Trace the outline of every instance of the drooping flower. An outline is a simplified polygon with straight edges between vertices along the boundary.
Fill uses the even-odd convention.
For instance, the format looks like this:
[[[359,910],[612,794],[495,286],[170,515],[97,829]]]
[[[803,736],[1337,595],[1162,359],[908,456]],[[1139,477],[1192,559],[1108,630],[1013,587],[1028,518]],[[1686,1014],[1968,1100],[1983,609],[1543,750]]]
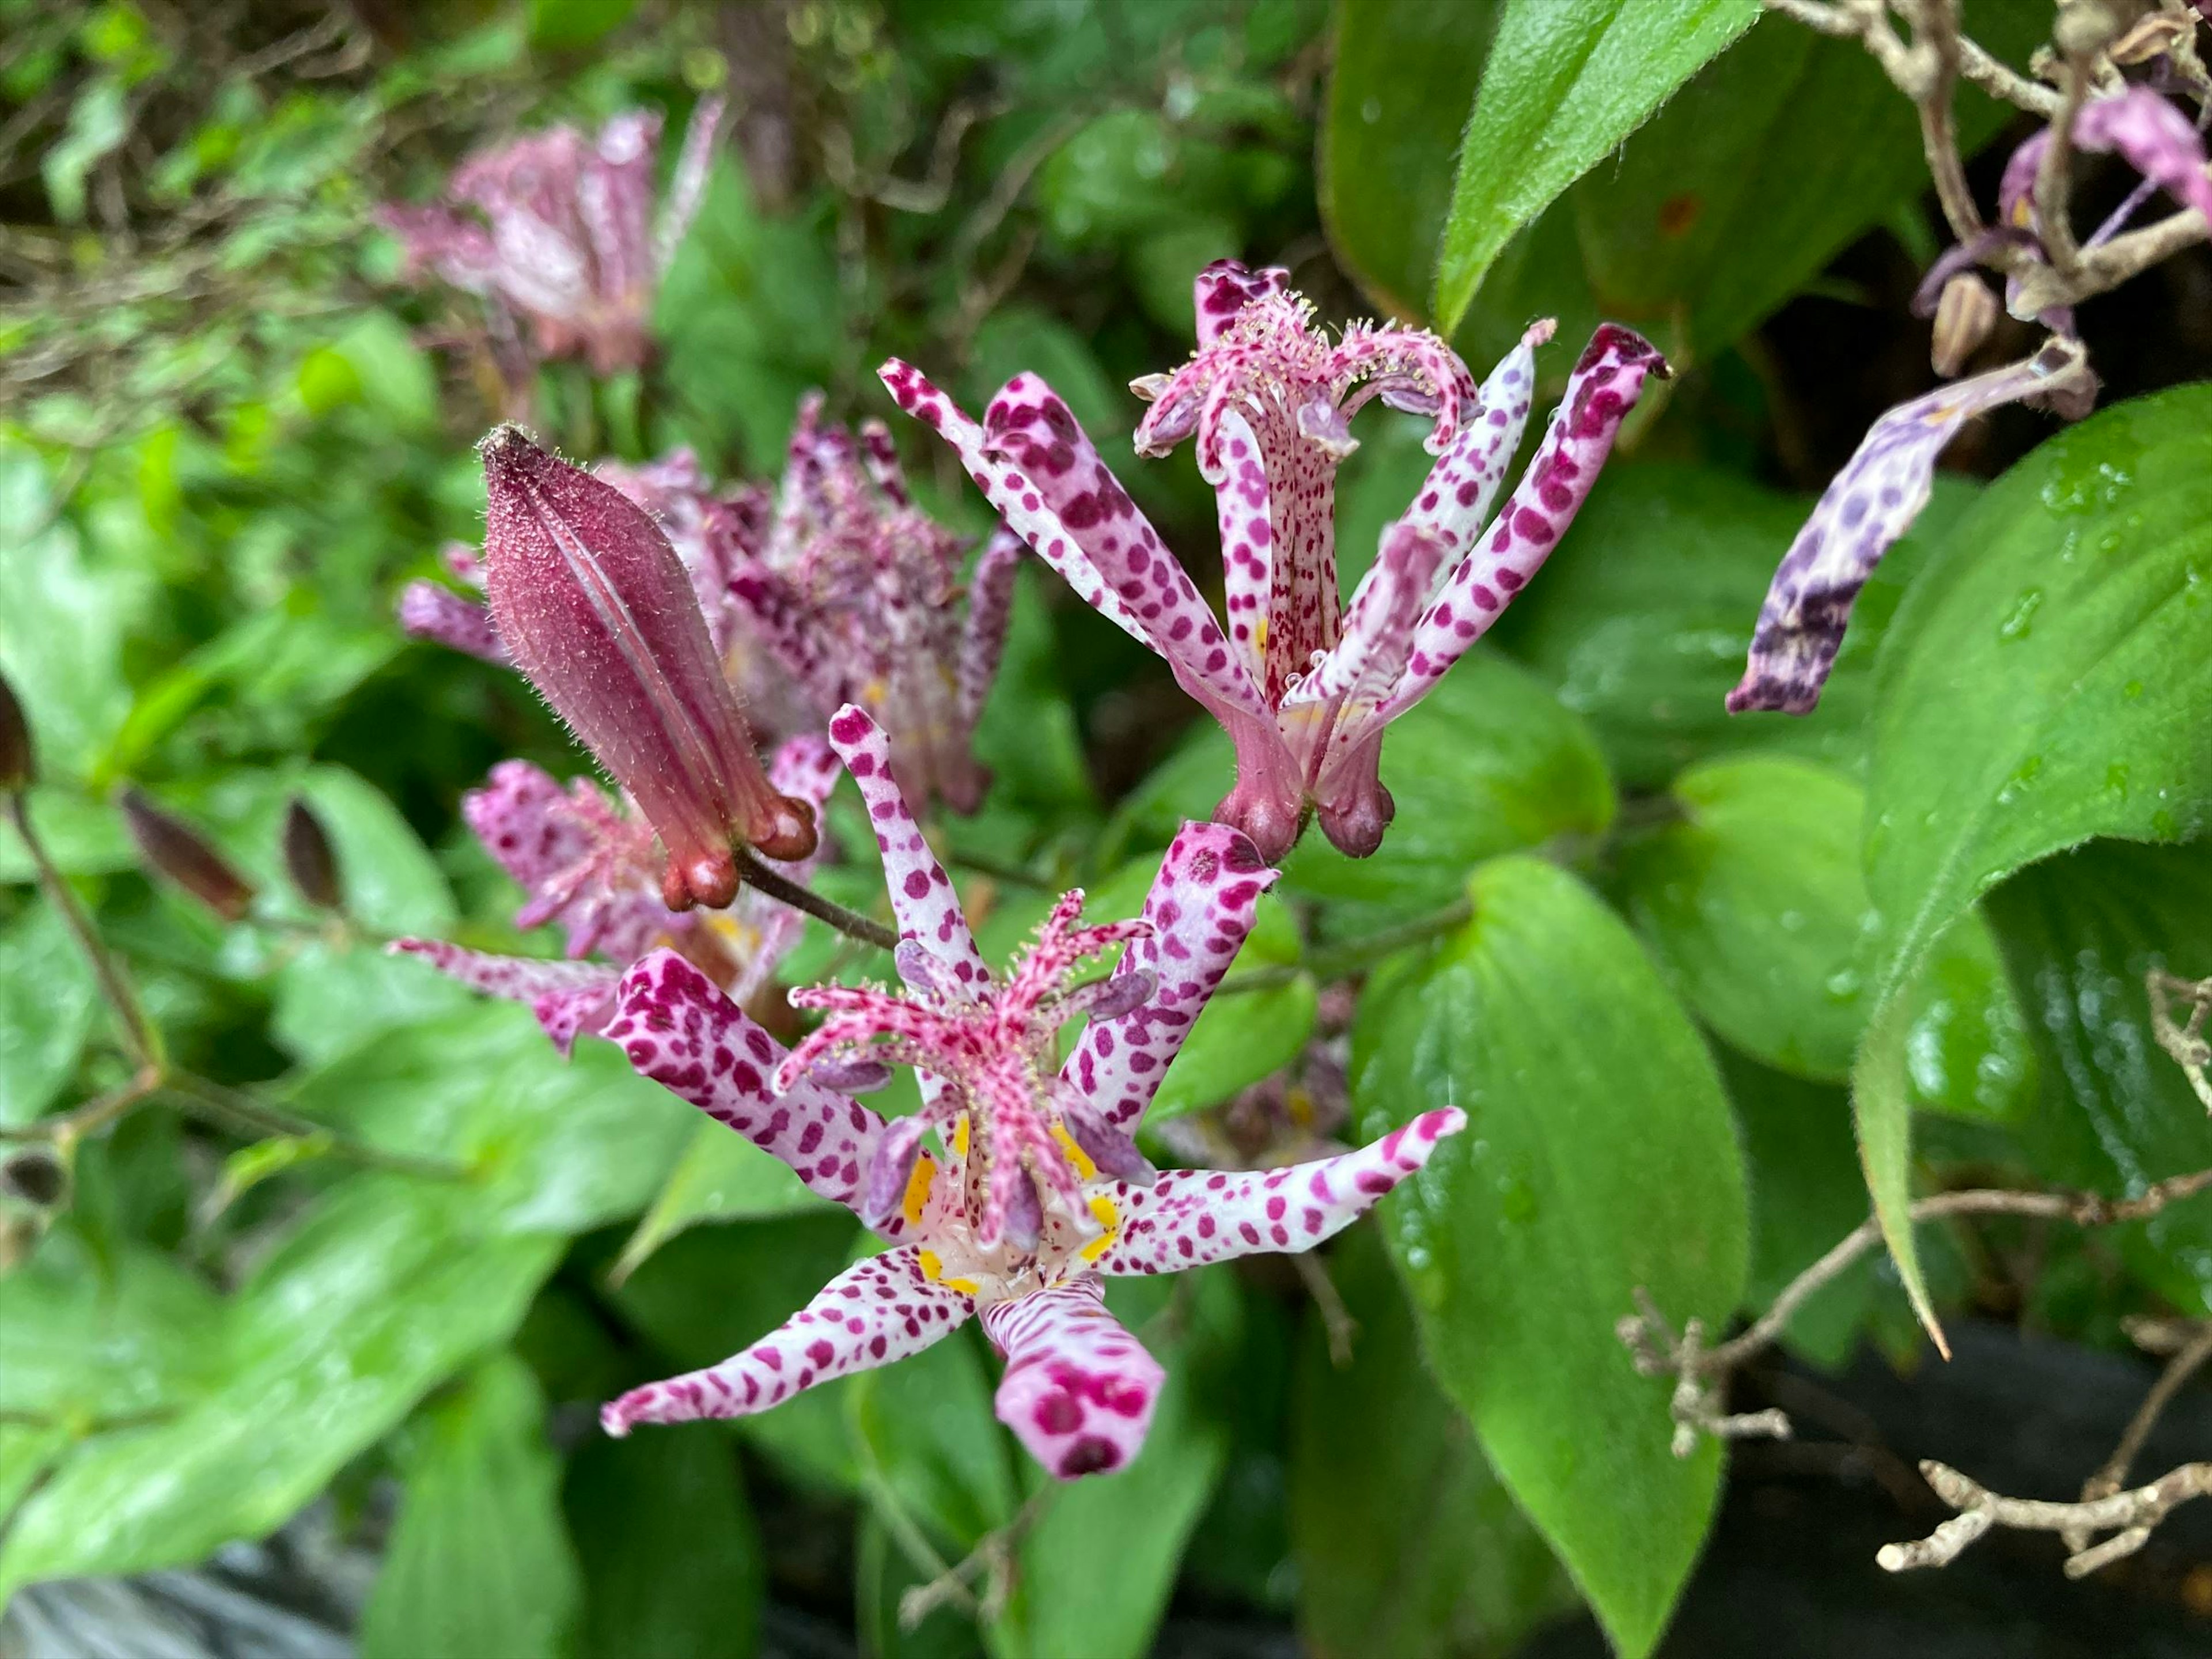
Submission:
[[[2150,86],[2132,86],[2118,94],[2086,102],[2074,121],[2069,141],[2077,151],[2118,154],[2151,186],[2163,189],[2185,206],[2196,208],[2212,222],[2212,188],[2203,136],[2183,112]],[[2008,158],[1999,186],[1999,218],[2005,226],[2041,235],[2033,191],[2038,172],[2051,138],[2048,125],[2028,137]]]
[[[830,735],[867,800],[903,943],[896,955],[905,992],[822,990],[808,999],[833,1018],[788,1054],[681,957],[659,953],[629,971],[609,1032],[641,1070],[784,1161],[817,1193],[860,1214],[891,1247],[842,1273],[787,1324],[720,1364],[630,1391],[602,1410],[606,1430],[763,1412],[817,1383],[915,1353],[975,1316],[1008,1362],[996,1394],[996,1413],[1052,1474],[1064,1480],[1123,1466],[1141,1447],[1164,1376],[1160,1366],[1103,1305],[1103,1276],[1176,1271],[1257,1252],[1304,1250],[1334,1235],[1425,1163],[1438,1140],[1464,1123],[1456,1109],[1429,1112],[1360,1152],[1269,1172],[1149,1171],[1128,1140],[1186,1034],[1238,949],[1273,874],[1243,834],[1218,823],[1187,824],[1169,849],[1139,923],[1078,927],[1080,894],[1064,899],[1032,951],[1002,982],[983,963],[948,883],[893,780],[884,733],[857,708],[833,720]],[[920,1120],[884,1120],[827,1081],[877,1081],[884,1062],[917,1066],[926,1103]],[[1070,988],[1066,976],[1084,955],[1117,939],[1127,945],[1111,978]],[[1064,1067],[1049,1066],[1053,1028],[1079,1011],[1091,1021]]]
[[[1004,647],[1022,541],[1002,526],[986,545],[964,592],[958,578],[962,542],[913,504],[888,433],[878,422],[863,425],[859,438],[822,420],[823,398],[816,392],[803,402],[769,532],[732,562],[729,592],[758,637],[827,720],[848,702],[862,707],[890,731],[894,769],[903,791],[916,802],[939,797],[957,811],[974,811],[988,779],[972,755],[971,740]]]
[[[939,430],[1007,524],[1093,606],[1166,659],[1180,684],[1225,726],[1237,748],[1237,779],[1215,817],[1243,830],[1269,860],[1288,851],[1311,808],[1331,842],[1356,857],[1376,849],[1394,811],[1377,771],[1384,726],[1419,700],[1486,629],[1544,561],[1586,495],[1647,375],[1668,373],[1659,353],[1628,329],[1602,325],[1579,362],[1530,467],[1493,522],[1488,514],[1522,429],[1534,391],[1534,348],[1549,339],[1551,324],[1538,323],[1480,388],[1450,349],[1425,332],[1355,325],[1331,342],[1281,272],[1221,261],[1197,277],[1198,353],[1179,371],[1135,383],[1153,405],[1135,434],[1139,453],[1154,456],[1194,435],[1201,472],[1216,489],[1222,534],[1227,631],[1103,462],[1060,398],[1033,374],[1018,375],[994,398],[979,425],[912,367],[893,359],[881,374],[902,408]],[[1374,398],[1434,422],[1427,447],[1439,459],[1413,506],[1383,533],[1379,557],[1346,607],[1334,574],[1334,469],[1353,447],[1349,417]]]
[[[1884,413],[1822,495],[1780,563],[1759,613],[1743,678],[1725,701],[1730,713],[1766,709],[1807,714],[1816,707],[1858,594],[1885,552],[1909,529],[1929,498],[1936,458],[1969,418],[2008,403],[2060,397],[2093,378],[2080,342],[2054,336],[2031,358],[1936,390]]]
[[[649,314],[654,292],[703,195],[722,103],[702,99],[693,115],[667,199],[654,215],[654,174],[662,119],[657,112],[629,112],[608,121],[594,140],[568,125],[558,125],[474,154],[452,175],[443,204],[386,204],[380,216],[402,241],[411,276],[429,272],[456,289],[481,296],[528,328],[536,353],[545,359],[582,355],[599,374],[642,366],[650,353]]]
[[[488,495],[485,580],[495,633],[510,658],[635,802],[667,852],[662,891],[670,908],[726,906],[736,894],[739,872],[733,849],[750,844],[773,859],[796,860],[812,852],[817,838],[811,808],[773,789],[753,751],[751,735],[716,654],[689,574],[652,518],[617,489],[551,456],[513,427],[500,427],[482,445]]]
[[[464,796],[463,814],[482,844],[530,896],[515,921],[526,929],[555,921],[563,927],[568,961],[511,957],[473,951],[441,940],[404,938],[393,945],[480,992],[526,1003],[564,1055],[578,1035],[601,1032],[614,1012],[616,991],[624,969],[658,948],[673,948],[740,1004],[757,994],[802,935],[804,918],[790,908],[746,886],[726,908],[672,911],[663,901],[653,830],[586,780],[573,780],[567,788],[529,763],[507,760],[494,769],[487,787]],[[768,774],[775,788],[819,811],[837,775],[836,757],[821,737],[791,739],[775,756]],[[781,872],[801,883],[812,872],[811,857],[784,866]]]

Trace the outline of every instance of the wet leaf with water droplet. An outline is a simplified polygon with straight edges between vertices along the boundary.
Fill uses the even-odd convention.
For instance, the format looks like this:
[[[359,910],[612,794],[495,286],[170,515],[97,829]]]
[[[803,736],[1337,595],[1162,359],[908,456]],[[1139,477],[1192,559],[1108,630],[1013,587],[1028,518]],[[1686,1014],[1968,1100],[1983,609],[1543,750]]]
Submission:
[[[1354,1108],[1363,1136],[1448,1102],[1468,1111],[1470,1124],[1379,1210],[1414,1301],[1425,1352],[1443,1389],[1470,1417],[1491,1462],[1576,1577],[1620,1652],[1640,1656],[1655,1643],[1701,1543],[1716,1496],[1721,1457],[1711,1442],[1680,1462],[1669,1452],[1665,1382],[1638,1376],[1613,1334],[1640,1285],[1676,1320],[1695,1314],[1717,1329],[1737,1305],[1744,1279],[1748,1224],[1740,1150],[1718,1080],[1699,1036],[1624,923],[1575,878],[1549,864],[1517,856],[1483,865],[1470,884],[1474,920],[1432,948],[1398,957],[1368,981],[1354,1035]]]

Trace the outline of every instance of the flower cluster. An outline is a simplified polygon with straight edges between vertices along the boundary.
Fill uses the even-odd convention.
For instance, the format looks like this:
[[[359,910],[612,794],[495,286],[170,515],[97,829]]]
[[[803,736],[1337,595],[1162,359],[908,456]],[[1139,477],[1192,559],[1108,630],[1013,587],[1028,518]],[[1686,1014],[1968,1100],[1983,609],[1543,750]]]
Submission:
[[[1261,1174],[1151,1170],[1129,1139],[1182,1040],[1239,948],[1273,872],[1242,833],[1221,824],[1187,824],[1168,851],[1139,921],[1079,927],[1080,893],[1063,898],[1031,950],[1001,981],[989,970],[893,775],[889,740],[866,713],[849,707],[831,721],[830,738],[867,801],[899,926],[901,991],[825,988],[803,995],[831,1018],[789,1054],[682,957],[659,952],[629,970],[608,1032],[641,1070],[783,1161],[817,1194],[855,1211],[890,1246],[840,1275],[785,1325],[718,1365],[629,1391],[602,1412],[607,1431],[766,1411],[812,1385],[916,1352],[975,1317],[1007,1361],[994,1401],[998,1415],[1051,1474],[1066,1480],[1122,1467],[1141,1447],[1164,1378],[1160,1365],[1103,1306],[1103,1278],[1175,1271],[1259,1252],[1304,1250],[1334,1235],[1412,1173],[1465,1121],[1455,1109],[1427,1113],[1361,1151]],[[886,1121],[845,1091],[881,1080],[892,1063],[920,1072],[925,1107],[916,1116]],[[1117,943],[1125,955],[1111,977],[1070,987],[1068,975],[1084,957]],[[1081,1012],[1091,1021],[1064,1066],[1050,1066],[1058,1024]]]
[[[1390,327],[1353,327],[1330,341],[1282,272],[1218,261],[1195,280],[1198,350],[1188,365],[1133,386],[1152,404],[1135,437],[1139,453],[1158,455],[1188,437],[1218,501],[1228,624],[1225,630],[1054,392],[1035,375],[1019,374],[995,396],[977,423],[913,367],[893,359],[881,374],[900,406],[944,435],[1001,518],[1093,606],[1167,661],[1182,686],[1219,720],[1237,745],[1237,780],[1214,817],[1244,831],[1270,860],[1289,850],[1312,811],[1332,843],[1355,857],[1375,851],[1395,810],[1377,773],[1384,726],[1419,700],[1489,626],[1547,556],[1589,490],[1648,375],[1667,374],[1663,358],[1637,334],[1607,324],[1580,358],[1528,471],[1493,520],[1490,515],[1534,397],[1534,349],[1550,337],[1551,324],[1539,323],[1479,388],[1460,359],[1431,335]],[[1439,458],[1413,505],[1383,533],[1378,557],[1346,607],[1335,575],[1334,471],[1353,447],[1350,417],[1374,398],[1432,421],[1428,448]]]
[[[467,159],[450,179],[443,204],[428,206],[387,204],[380,216],[403,243],[410,275],[428,274],[489,302],[495,330],[507,335],[525,325],[536,355],[545,359],[581,356],[601,374],[639,367],[649,357],[649,314],[659,282],[702,198],[721,112],[720,100],[708,98],[695,112],[667,199],[655,216],[653,176],[662,122],[658,112],[629,112],[607,122],[594,139],[563,125],[479,152]]]

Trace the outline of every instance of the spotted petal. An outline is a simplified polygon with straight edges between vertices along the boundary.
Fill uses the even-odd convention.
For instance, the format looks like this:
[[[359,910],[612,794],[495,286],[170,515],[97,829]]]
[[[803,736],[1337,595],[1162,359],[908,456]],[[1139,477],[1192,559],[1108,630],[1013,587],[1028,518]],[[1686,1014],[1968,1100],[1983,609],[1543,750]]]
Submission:
[[[1148,1001],[1119,1019],[1090,1024],[1060,1074],[1110,1127],[1133,1133],[1195,1020],[1243,945],[1251,927],[1260,896],[1278,878],[1242,833],[1217,823],[1187,823],[1170,846],[1142,911],[1153,931],[1127,945],[1115,977],[1147,970],[1157,975],[1157,988]]]
[[[601,1409],[601,1425],[606,1432],[619,1438],[640,1423],[672,1423],[741,1417],[770,1409],[811,1387],[918,1353],[959,1327],[974,1312],[971,1298],[925,1276],[916,1249],[908,1245],[861,1261],[834,1278],[808,1305],[776,1330],[719,1364],[631,1390]]]
[[[617,1014],[604,1033],[623,1048],[634,1067],[787,1164],[815,1194],[858,1212],[865,1172],[871,1167],[884,1125],[878,1115],[855,1101],[801,1079],[779,1095],[771,1079],[786,1051],[694,965],[665,949],[651,954],[624,974],[618,990]],[[885,1233],[896,1235],[897,1218]]]
[[[957,663],[957,716],[963,729],[973,732],[997,672],[1010,626],[1015,578],[1026,545],[1016,532],[1002,525],[994,533],[977,562],[968,587],[968,611]]]
[[[1943,387],[1887,412],[1875,422],[1853,457],[1829,486],[1779,565],[1757,621],[1744,678],[1726,700],[1729,711],[1765,710],[1808,714],[1816,706],[1859,592],[1886,551],[1911,526],[1929,498],[1935,461],[1966,420],[1991,408],[2078,384],[2088,373],[2080,343],[2053,337],[2033,357]]]
[[[569,1055],[577,1035],[601,1033],[613,1017],[621,969],[600,963],[503,957],[472,951],[440,940],[410,938],[398,939],[390,947],[393,951],[418,957],[449,977],[481,993],[527,1004],[537,1019],[563,1057]]]
[[[1149,1189],[1124,1188],[1119,1198],[1121,1225],[1115,1243],[1098,1258],[1097,1271],[1109,1275],[1168,1273],[1258,1253],[1297,1253],[1311,1248],[1341,1231],[1427,1162],[1441,1139],[1464,1127],[1465,1114],[1454,1107],[1423,1114],[1367,1146],[1346,1154],[1265,1172],[1176,1171],[1162,1176]]]
[[[1008,1361],[994,1402],[998,1417],[1052,1474],[1063,1480],[1121,1468],[1135,1457],[1146,1437],[1164,1375],[1161,1366],[1105,1308],[1098,1280],[1088,1274],[1063,1285],[992,1304],[981,1314],[985,1328]]]

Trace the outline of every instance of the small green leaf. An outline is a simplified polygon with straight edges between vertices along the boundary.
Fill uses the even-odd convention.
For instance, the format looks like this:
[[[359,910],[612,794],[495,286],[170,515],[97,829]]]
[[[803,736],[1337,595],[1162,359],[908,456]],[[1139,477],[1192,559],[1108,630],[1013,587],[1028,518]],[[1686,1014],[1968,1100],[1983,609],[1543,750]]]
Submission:
[[[617,1279],[625,1279],[666,1242],[689,1227],[708,1222],[756,1219],[822,1207],[827,1201],[814,1194],[787,1165],[726,1126],[709,1120],[700,1122],[659,1193],[630,1237],[612,1272]]]
[[[1703,1540],[1717,1497],[1721,1454],[1710,1441],[1685,1461],[1670,1455],[1666,1382],[1638,1376],[1613,1333],[1643,1288],[1674,1322],[1696,1316],[1717,1330],[1738,1305],[1744,1283],[1748,1228],[1741,1158],[1721,1085],[1702,1042],[1626,926],[1569,874],[1521,856],[1485,864],[1469,884],[1474,919],[1433,949],[1398,957],[1368,981],[1354,1034],[1354,1097],[1361,1139],[1449,1103],[1467,1110],[1470,1122],[1380,1209],[1438,1382],[1472,1419],[1491,1462],[1574,1576],[1620,1652],[1640,1659],[1656,1644]]]
[[[1336,931],[1354,934],[1455,902],[1474,866],[1497,854],[1571,835],[1595,836],[1611,822],[1616,801],[1601,757],[1588,728],[1530,674],[1494,653],[1478,650],[1462,661],[1421,703],[1391,724],[1383,743],[1380,775],[1396,801],[1397,815],[1378,852],[1364,860],[1349,860],[1311,833],[1285,861],[1281,892],[1334,902],[1341,921]]]
[[[1328,1270],[1357,1328],[1350,1366],[1334,1365],[1318,1320],[1308,1319],[1299,1354],[1292,1409],[1289,1512],[1297,1573],[1299,1632],[1316,1659],[1495,1659],[1511,1651],[1537,1626],[1577,1605],[1571,1583],[1486,1461],[1468,1425],[1428,1376],[1413,1316],[1376,1231],[1362,1226],[1346,1237],[1329,1258]]]
[[[1626,839],[1616,857],[1622,907],[1690,1006],[1722,1036],[1769,1065],[1813,1079],[1840,1081],[1847,1075],[1865,1014],[1854,957],[1872,917],[1856,857],[1864,796],[1856,783],[1812,763],[1781,757],[1753,757],[1705,762],[1678,778],[1670,794],[1683,816]]]
[[[1756,18],[1756,0],[1505,0],[1465,132],[1437,270],[1435,314],[1446,334],[1456,330],[1486,271],[1513,236],[1652,114],[1660,104]]]
[[[2212,817],[2212,746],[2203,742],[2203,710],[2212,704],[2212,587],[2203,578],[2212,553],[2212,389],[2193,385],[2113,407],[2051,439],[1984,492],[1899,607],[1881,660],[1865,852],[1870,890],[1885,919],[1873,990],[1881,1001],[1855,1094],[1862,1152],[1887,1240],[1922,1316],[1932,1322],[1908,1224],[1910,1136],[1902,1055],[1902,996],[1941,936],[1975,898],[2014,869],[2095,835],[2173,842],[2199,833]]]
[[[734,1446],[726,1440],[702,1444],[682,1434],[641,1434],[620,1442],[594,1433],[572,1454],[562,1497],[569,1528],[584,1569],[584,1613],[578,1652],[595,1656],[716,1656],[718,1659],[748,1659],[757,1649],[765,1575],[759,1534],[745,1494]]]
[[[0,932],[0,1127],[20,1127],[44,1112],[70,1079],[100,1005],[92,971],[58,914],[42,898]]]
[[[552,1659],[564,1652],[579,1602],[579,1567],[560,1513],[560,1464],[544,1439],[546,1405],[528,1368],[509,1354],[484,1363],[450,1394],[432,1403],[401,1439],[402,1499],[377,1581],[363,1612],[358,1641],[363,1659],[472,1659],[495,1652],[506,1659]]]
[[[2006,881],[1987,901],[1987,910],[2025,1004],[2041,1063],[2042,1086],[2020,1133],[2043,1179],[2119,1198],[2138,1195],[2153,1182],[2212,1166],[2212,1123],[2181,1070],[2153,1037],[2145,975],[2155,965],[2190,980],[2212,975],[2212,846],[2150,847],[2102,840],[2030,866]],[[2128,1263],[2163,1296],[2188,1310],[2212,1312],[2212,1202],[2201,1198],[2168,1206],[2153,1218],[2099,1235],[2117,1238]]]

